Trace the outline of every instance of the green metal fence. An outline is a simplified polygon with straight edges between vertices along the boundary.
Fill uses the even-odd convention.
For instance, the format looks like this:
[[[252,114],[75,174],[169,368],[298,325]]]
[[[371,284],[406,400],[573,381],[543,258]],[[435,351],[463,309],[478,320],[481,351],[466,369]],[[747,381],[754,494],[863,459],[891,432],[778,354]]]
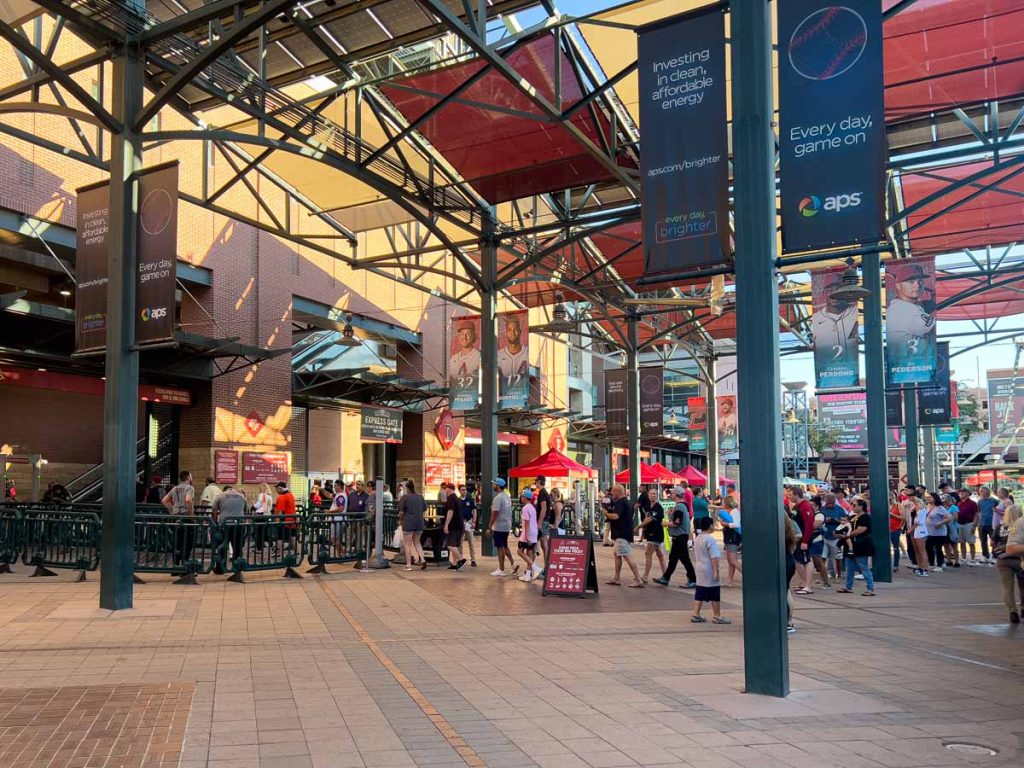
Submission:
[[[295,569],[304,557],[306,536],[305,532],[306,518],[298,515],[248,515],[222,521],[220,525],[221,539],[217,557],[221,566],[227,571],[229,564],[232,574],[228,580],[244,583],[244,572],[249,571],[284,569],[287,577],[302,578]]]
[[[36,568],[32,576],[54,576],[52,568],[77,570],[81,572],[79,580],[85,580],[85,573],[99,567],[100,519],[95,513],[87,512],[44,511],[30,511],[21,517],[21,554],[23,562]]]
[[[17,561],[21,553],[21,541],[22,525],[21,514],[14,510],[0,510],[0,573],[12,573],[12,567]]]
[[[177,583],[195,584],[197,575],[210,573],[216,565],[220,541],[219,530],[210,516],[177,516],[165,514],[155,514],[136,510],[133,531],[133,561],[135,573],[168,573],[181,576]]]
[[[365,562],[372,546],[371,539],[374,522],[365,515],[356,515],[319,513],[308,515],[304,521],[305,547],[308,563],[313,567],[307,572],[314,573],[326,573],[326,565],[331,564],[356,563]]]

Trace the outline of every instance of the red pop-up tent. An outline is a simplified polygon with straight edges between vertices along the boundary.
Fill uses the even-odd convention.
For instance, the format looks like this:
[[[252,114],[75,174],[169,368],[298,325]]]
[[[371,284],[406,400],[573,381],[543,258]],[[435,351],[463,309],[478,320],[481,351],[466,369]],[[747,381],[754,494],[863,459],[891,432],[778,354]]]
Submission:
[[[640,462],[640,483],[645,485],[662,483],[663,484],[667,482],[664,476],[659,473],[653,466]],[[615,475],[615,481],[618,483],[628,483],[630,480],[628,468],[620,472]]]
[[[659,462],[655,462],[650,467],[659,474],[661,477],[662,482],[669,484],[677,482],[680,479],[681,475],[673,472]]]
[[[587,467],[557,451],[552,449],[532,461],[509,470],[509,476],[518,478],[542,476],[549,477],[571,477],[594,478],[597,474],[596,470]]]
[[[706,485],[707,481],[707,476],[695,468],[691,465],[687,465],[679,474],[688,481],[689,485]]]

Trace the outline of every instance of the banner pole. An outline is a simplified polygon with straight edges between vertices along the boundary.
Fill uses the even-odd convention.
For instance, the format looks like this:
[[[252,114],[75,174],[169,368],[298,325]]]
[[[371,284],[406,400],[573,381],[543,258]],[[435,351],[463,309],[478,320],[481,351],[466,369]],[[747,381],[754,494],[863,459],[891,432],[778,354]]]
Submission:
[[[384,487],[383,477],[377,476],[375,484],[375,498],[374,549],[372,556],[368,555],[367,559],[369,568],[374,569],[386,569],[390,567],[390,561],[383,555],[383,519],[384,503],[383,499]]]

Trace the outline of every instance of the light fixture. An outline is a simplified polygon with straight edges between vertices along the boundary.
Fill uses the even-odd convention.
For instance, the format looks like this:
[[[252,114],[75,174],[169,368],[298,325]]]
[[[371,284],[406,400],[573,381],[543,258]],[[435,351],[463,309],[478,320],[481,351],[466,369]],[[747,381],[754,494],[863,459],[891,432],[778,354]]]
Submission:
[[[342,332],[342,336],[337,342],[339,345],[353,347],[363,344],[359,339],[355,337],[351,314],[345,315],[345,323]]]
[[[830,297],[834,298],[847,302],[857,302],[871,296],[872,292],[861,285],[857,269],[852,258],[848,258],[846,263],[848,267],[844,270],[841,280],[841,285],[830,293]]]
[[[63,297],[70,297],[72,294],[72,292],[70,284],[63,284],[59,290],[59,295]]]
[[[564,303],[564,295],[560,292],[556,292],[554,296],[556,302],[552,314],[553,321],[556,323],[564,323],[568,321],[568,314],[567,309]]]

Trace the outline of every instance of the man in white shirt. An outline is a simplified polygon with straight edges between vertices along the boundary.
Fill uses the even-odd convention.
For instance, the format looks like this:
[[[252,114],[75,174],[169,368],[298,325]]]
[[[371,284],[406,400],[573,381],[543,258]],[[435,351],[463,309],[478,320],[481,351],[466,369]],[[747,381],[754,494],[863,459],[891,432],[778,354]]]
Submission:
[[[934,314],[926,310],[921,304],[927,279],[923,268],[915,264],[907,267],[896,283],[896,296],[889,303],[886,316],[887,345],[890,356],[890,367],[904,366],[914,361],[926,361],[935,359],[935,335],[936,327]]]
[[[518,375],[523,376],[528,375],[529,370],[528,349],[522,344],[522,330],[520,318],[516,315],[511,315],[504,318],[505,344],[499,351],[499,369],[501,377],[507,381]]]
[[[812,332],[815,348],[820,354],[819,358],[827,362],[851,359],[856,360],[858,345],[858,313],[856,304],[836,299],[830,291],[825,307],[814,312],[812,319]]]
[[[477,377],[480,366],[480,351],[476,348],[477,334],[474,322],[465,322],[458,327],[456,332],[458,347],[450,359],[449,375],[454,378]]]
[[[221,488],[215,482],[214,478],[207,477],[205,486],[201,495],[200,502],[200,506],[207,508],[212,508],[213,503],[222,492]]]

